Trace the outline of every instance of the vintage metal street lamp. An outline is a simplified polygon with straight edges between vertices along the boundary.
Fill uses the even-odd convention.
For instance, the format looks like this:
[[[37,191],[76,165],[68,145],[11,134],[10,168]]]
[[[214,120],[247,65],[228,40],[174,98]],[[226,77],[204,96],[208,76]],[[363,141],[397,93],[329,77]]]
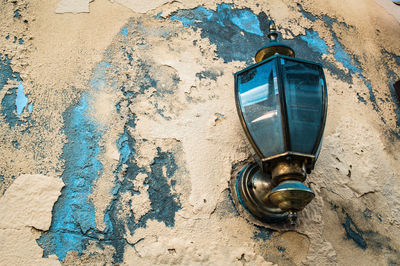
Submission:
[[[327,114],[327,90],[323,70],[320,64],[294,58],[295,52],[288,46],[278,42],[275,24],[271,21],[268,36],[271,40],[269,44],[258,51],[255,57],[256,63],[235,74],[235,91],[238,114],[247,137],[255,153],[255,163],[248,164],[239,172],[236,181],[236,194],[239,201],[247,211],[259,220],[269,223],[280,223],[289,221],[294,225],[297,217],[296,212],[301,211],[314,197],[314,192],[303,183],[307,176],[313,169],[319,153]]]

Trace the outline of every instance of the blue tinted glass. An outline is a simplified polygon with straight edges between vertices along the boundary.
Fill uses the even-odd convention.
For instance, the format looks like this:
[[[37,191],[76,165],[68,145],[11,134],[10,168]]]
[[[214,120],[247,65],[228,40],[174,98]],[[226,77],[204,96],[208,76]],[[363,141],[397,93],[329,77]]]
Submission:
[[[274,155],[284,152],[284,146],[282,130],[281,113],[275,61],[274,60],[242,73],[238,77],[238,94],[241,108],[245,122],[254,142],[258,147],[264,157],[268,157]]]
[[[289,133],[291,145],[289,151],[311,154],[318,143],[324,114],[323,97],[325,85],[322,76],[322,70],[320,66],[302,62],[298,62],[290,60],[281,59],[281,63],[283,70],[283,78],[287,110]]]

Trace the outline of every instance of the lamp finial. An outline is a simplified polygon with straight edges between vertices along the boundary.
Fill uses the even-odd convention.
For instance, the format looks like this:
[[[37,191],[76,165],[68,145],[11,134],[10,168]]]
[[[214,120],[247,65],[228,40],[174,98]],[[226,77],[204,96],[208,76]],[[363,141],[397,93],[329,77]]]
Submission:
[[[295,54],[293,49],[286,45],[281,43],[277,42],[278,34],[274,20],[270,20],[269,23],[268,37],[271,41],[265,46],[258,51],[255,56],[255,62],[259,62],[270,57],[275,55],[276,54],[280,54],[285,56],[294,57],[295,57]]]
[[[276,30],[276,26],[274,21],[272,20],[270,20],[269,27],[269,31],[268,36],[271,41],[275,41],[277,40],[278,34]]]

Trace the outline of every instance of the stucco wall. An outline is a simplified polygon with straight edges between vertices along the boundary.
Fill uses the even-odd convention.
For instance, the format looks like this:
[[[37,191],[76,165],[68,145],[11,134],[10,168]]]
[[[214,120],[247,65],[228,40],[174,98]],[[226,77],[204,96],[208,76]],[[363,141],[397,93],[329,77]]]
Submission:
[[[87,264],[123,264],[302,265],[394,265],[400,262],[400,125],[400,108],[391,84],[400,77],[400,8],[388,0],[320,1],[315,0],[225,1],[171,1],[99,0],[2,1],[0,9],[0,265]],[[251,64],[256,51],[267,43],[266,30],[270,18],[275,21],[285,40],[294,48],[297,57],[318,62],[324,66],[329,96],[328,116],[321,154],[315,169],[306,182],[316,193],[316,197],[300,216],[296,231],[280,232],[254,225],[242,217],[234,207],[228,185],[233,167],[251,157],[236,111],[233,87],[233,74]]]

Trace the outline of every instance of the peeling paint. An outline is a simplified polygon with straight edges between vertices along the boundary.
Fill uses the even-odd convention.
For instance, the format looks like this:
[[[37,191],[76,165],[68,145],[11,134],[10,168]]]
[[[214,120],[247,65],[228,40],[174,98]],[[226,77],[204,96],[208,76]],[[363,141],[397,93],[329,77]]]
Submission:
[[[356,245],[362,249],[365,250],[367,247],[367,245],[363,237],[363,234],[357,227],[350,217],[347,215],[345,222],[343,225],[345,229],[347,238],[353,240]]]
[[[273,230],[262,227],[257,227],[258,230],[254,232],[254,234],[253,238],[261,240],[266,241],[271,239],[271,235],[275,232]]]
[[[17,8],[14,12],[14,18],[20,18],[21,17],[20,12],[19,8],[18,10]]]
[[[125,6],[135,12],[141,13],[145,13],[158,7],[171,2],[173,1],[169,0],[158,0],[148,1],[128,0],[115,0],[115,2],[116,2],[124,6]]]
[[[321,54],[328,54],[329,47],[326,45],[325,41],[320,38],[318,33],[316,32],[306,30],[306,36],[301,36],[301,40],[302,39],[307,42],[308,45],[315,51],[320,53]]]
[[[361,71],[357,66],[356,67],[354,62],[345,51],[342,46],[338,41],[337,38],[334,38],[334,46],[333,48],[335,52],[334,55],[337,61],[341,63],[348,69],[353,73],[356,73],[361,74]]]
[[[398,23],[373,1],[365,3],[361,0],[345,2],[305,0],[300,4],[288,0],[274,1],[222,3],[213,1],[181,2],[163,0],[148,2],[129,0],[95,2],[91,13],[72,16],[55,14],[53,4],[34,5],[23,0],[2,3],[3,33],[0,42],[4,48],[0,57],[1,151],[5,156],[0,162],[1,201],[21,172],[43,173],[61,177],[65,184],[60,197],[48,215],[50,227],[40,227],[42,231],[24,229],[16,241],[7,235],[7,250],[26,255],[26,261],[61,263],[65,265],[134,263],[140,265],[163,264],[176,265],[211,264],[248,265],[281,265],[390,264],[399,260],[398,223],[400,215],[397,152],[398,108],[388,84],[398,76],[399,57],[395,42]],[[271,17],[276,22],[286,44],[295,49],[296,57],[320,63],[324,66],[328,87],[330,105],[323,146],[315,170],[307,179],[316,195],[312,203],[302,212],[295,232],[278,232],[251,224],[234,208],[228,187],[232,166],[251,157],[236,113],[232,74],[252,63],[255,52],[269,42],[266,33]],[[89,1],[68,1],[75,8],[88,11]],[[22,253],[27,242],[36,253]]]
[[[124,34],[122,35],[127,36],[127,28],[125,27],[121,29],[121,34]]]
[[[26,104],[27,100],[26,96],[24,95],[22,81],[19,73],[15,72],[11,69],[11,61],[6,54],[3,60],[0,60],[0,86],[1,90],[8,90],[3,96],[1,103],[1,113],[5,118],[8,124],[12,127],[24,123],[23,120],[18,119],[22,112]],[[6,84],[11,81],[18,82],[18,85],[11,86],[6,88]],[[17,111],[17,115],[16,115],[15,111]],[[2,57],[1,53],[0,57]]]
[[[88,200],[93,182],[97,179],[102,170],[102,165],[96,158],[100,152],[100,148],[97,143],[101,139],[102,134],[95,122],[88,118],[86,113],[88,109],[87,95],[82,95],[80,102],[76,107],[72,107],[65,115],[66,126],[65,131],[69,139],[70,144],[66,144],[63,150],[63,157],[65,161],[65,169],[62,176],[65,186],[59,199],[54,206],[52,223],[48,233],[44,233],[38,242],[41,247],[44,248],[44,256],[47,257],[51,254],[56,254],[60,260],[64,260],[68,252],[72,251],[76,251],[80,254],[89,240],[96,236],[96,225],[94,219],[94,209],[92,205]]]
[[[241,29],[249,33],[255,34],[256,35],[263,36],[263,33],[260,28],[260,24],[258,18],[255,14],[248,10],[244,10],[236,14],[234,14],[231,19],[232,23],[239,27]]]
[[[258,17],[250,10],[246,8],[242,9],[233,8],[232,4],[218,4],[216,10],[210,10],[200,7],[190,10],[179,10],[169,17],[173,21],[179,20],[185,27],[191,26],[202,29],[202,38],[208,38],[212,43],[217,45],[219,56],[223,58],[226,62],[235,61],[233,60],[247,61],[251,60],[256,51],[266,43],[267,39],[264,35],[261,29],[267,26],[261,27],[261,23],[268,24],[268,20],[260,22]]]
[[[60,14],[65,13],[75,13],[73,14],[82,13],[88,13],[89,11],[89,2],[94,1],[92,0],[59,0],[57,7],[55,12]]]
[[[68,252],[75,251],[80,255],[90,239],[99,238],[95,220],[95,211],[93,206],[89,200],[89,196],[92,191],[92,186],[103,170],[103,166],[97,158],[100,152],[99,142],[104,133],[98,123],[88,116],[89,106],[89,95],[84,93],[76,106],[72,106],[64,113],[65,127],[64,131],[68,138],[68,143],[64,145],[62,158],[65,160],[65,168],[62,175],[63,180],[66,186],[62,191],[60,198],[56,203],[53,210],[53,219],[49,232],[44,233],[38,241],[38,243],[44,250],[44,256],[47,257],[51,254],[56,254],[60,260],[64,260]],[[106,85],[104,78],[104,71],[110,65],[106,62],[101,62],[93,73],[93,78],[90,83],[94,91]]]

